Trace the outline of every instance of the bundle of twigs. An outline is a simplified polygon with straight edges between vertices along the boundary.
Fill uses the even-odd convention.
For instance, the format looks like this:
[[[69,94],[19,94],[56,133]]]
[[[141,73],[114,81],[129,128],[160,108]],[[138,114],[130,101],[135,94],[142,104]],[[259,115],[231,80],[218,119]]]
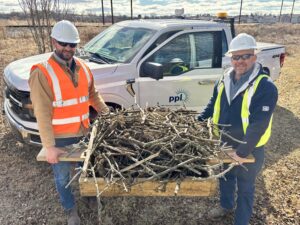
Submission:
[[[118,183],[123,186],[125,191],[129,191],[131,186],[142,181],[155,180],[166,181],[173,180],[180,181],[187,177],[199,180],[217,178],[224,175],[231,167],[225,171],[223,169],[223,164],[221,159],[216,165],[208,165],[207,161],[212,158],[216,158],[226,147],[221,145],[219,139],[214,139],[212,134],[206,123],[202,123],[196,120],[196,112],[182,109],[176,110],[172,110],[158,107],[152,108],[132,110],[122,110],[113,114],[99,116],[95,122],[89,148],[91,154],[87,156],[83,172],[87,172],[91,176],[102,177],[106,179],[108,186],[114,183]]]

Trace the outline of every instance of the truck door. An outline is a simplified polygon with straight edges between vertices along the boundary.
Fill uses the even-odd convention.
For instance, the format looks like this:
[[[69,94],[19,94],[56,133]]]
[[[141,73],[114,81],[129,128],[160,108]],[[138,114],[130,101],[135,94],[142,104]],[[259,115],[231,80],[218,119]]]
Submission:
[[[201,31],[193,30],[180,32],[174,35],[148,54],[138,65],[139,77],[137,80],[138,92],[138,103],[143,107],[157,105],[164,106],[172,108],[176,108],[184,106],[199,111],[207,104],[212,94],[214,83],[219,79],[222,74],[222,30],[205,30],[201,29]],[[154,62],[162,65],[163,69],[163,78],[159,80],[155,80],[150,78],[149,74],[145,74],[143,68],[147,62]]]

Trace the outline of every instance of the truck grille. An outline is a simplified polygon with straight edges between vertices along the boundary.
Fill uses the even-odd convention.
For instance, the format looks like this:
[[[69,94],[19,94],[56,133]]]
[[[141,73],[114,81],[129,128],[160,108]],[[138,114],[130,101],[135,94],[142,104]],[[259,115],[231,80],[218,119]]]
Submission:
[[[30,97],[30,92],[22,91],[16,89],[15,87],[8,85],[5,82],[5,95],[8,100],[9,98],[11,108],[13,112],[14,112],[23,120],[32,122],[36,122],[36,119],[33,114],[33,110],[28,108],[25,108],[24,105],[26,105],[31,104]]]

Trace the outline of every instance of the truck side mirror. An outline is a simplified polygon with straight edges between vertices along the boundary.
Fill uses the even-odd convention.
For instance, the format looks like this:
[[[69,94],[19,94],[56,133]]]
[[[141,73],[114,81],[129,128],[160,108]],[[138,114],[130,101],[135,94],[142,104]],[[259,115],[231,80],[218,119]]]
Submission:
[[[162,64],[157,63],[153,62],[148,62],[144,63],[142,68],[142,72],[141,76],[144,77],[150,77],[154,79],[158,80],[163,78],[163,68]]]

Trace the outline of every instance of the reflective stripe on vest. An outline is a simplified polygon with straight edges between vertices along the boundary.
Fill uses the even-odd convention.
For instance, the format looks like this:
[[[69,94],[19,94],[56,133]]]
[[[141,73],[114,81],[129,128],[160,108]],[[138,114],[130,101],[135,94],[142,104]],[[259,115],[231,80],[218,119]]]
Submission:
[[[259,75],[254,82],[255,83],[248,88],[247,88],[244,94],[242,102],[241,116],[243,129],[244,134],[246,134],[247,128],[249,124],[249,118],[250,112],[249,110],[252,98],[262,78],[267,77],[265,78],[270,78],[266,75]],[[214,108],[213,119],[213,123],[215,124],[214,129],[214,134],[219,137],[219,130],[217,125],[219,121],[221,108],[221,97],[224,89],[224,85],[221,81],[218,87],[218,95],[215,102]],[[271,131],[272,121],[273,115],[272,115],[268,126],[265,132],[261,137],[256,147],[259,147],[265,145],[269,139],[271,135]]]
[[[249,110],[251,103],[252,98],[262,78],[267,77],[265,78],[270,78],[266,75],[259,75],[254,82],[255,83],[251,86],[245,91],[242,103],[242,107],[241,114],[242,121],[244,134],[246,134],[246,131],[249,124],[249,120],[250,112]],[[268,141],[271,135],[271,131],[272,121],[273,115],[272,115],[268,126],[265,132],[261,137],[256,147],[259,147],[265,145]]]
[[[46,62],[42,63],[48,72],[49,76],[50,75],[53,85],[54,95],[55,99],[61,100],[62,98],[61,90],[60,87],[59,82],[55,73],[52,67],[48,62],[47,60]]]
[[[89,113],[85,114],[84,114],[81,119],[80,116],[67,118],[63,119],[52,119],[52,124],[55,125],[61,125],[80,122],[83,120],[85,120],[89,118]]]
[[[85,73],[86,77],[88,81],[88,85],[90,88],[91,82],[91,74],[89,73],[89,69],[88,71],[86,64],[85,66],[85,62],[84,64],[80,59],[76,58],[75,58],[77,63],[79,63],[83,69]]]
[[[224,88],[224,86],[223,82],[220,82],[218,85],[218,95],[215,102],[214,106],[213,119],[213,124],[216,124],[213,127],[213,133],[217,136],[219,136],[219,132],[218,125],[220,116],[221,104],[221,96],[223,92]]]
[[[51,58],[47,61],[42,64],[38,64],[32,67],[32,71],[37,67],[41,70],[46,77],[53,94],[53,111],[52,122],[54,133],[55,135],[68,133],[69,134],[75,134],[79,132],[82,123],[84,127],[88,128],[89,124],[89,85],[92,78],[91,75],[87,69],[84,69],[84,63],[79,63],[78,59],[75,59],[77,64],[81,66],[78,72],[78,85],[76,88],[71,80],[65,72],[56,61]]]
[[[53,101],[53,107],[61,107],[73,105],[85,102],[89,100],[89,96],[82,96],[78,98],[69,99],[64,101],[62,99],[61,89],[56,75],[50,63],[49,64],[47,60],[46,62],[43,63],[50,76],[53,83],[54,96],[56,100],[57,101]],[[88,84],[90,87],[91,79],[90,75],[84,63],[80,62],[78,61],[80,60],[76,60],[76,61],[83,69],[85,73],[85,75],[88,81]]]
[[[63,107],[68,106],[75,105],[79,103],[87,102],[89,100],[89,96],[82,96],[82,97],[70,99],[62,101],[63,100],[53,101],[53,107]]]

